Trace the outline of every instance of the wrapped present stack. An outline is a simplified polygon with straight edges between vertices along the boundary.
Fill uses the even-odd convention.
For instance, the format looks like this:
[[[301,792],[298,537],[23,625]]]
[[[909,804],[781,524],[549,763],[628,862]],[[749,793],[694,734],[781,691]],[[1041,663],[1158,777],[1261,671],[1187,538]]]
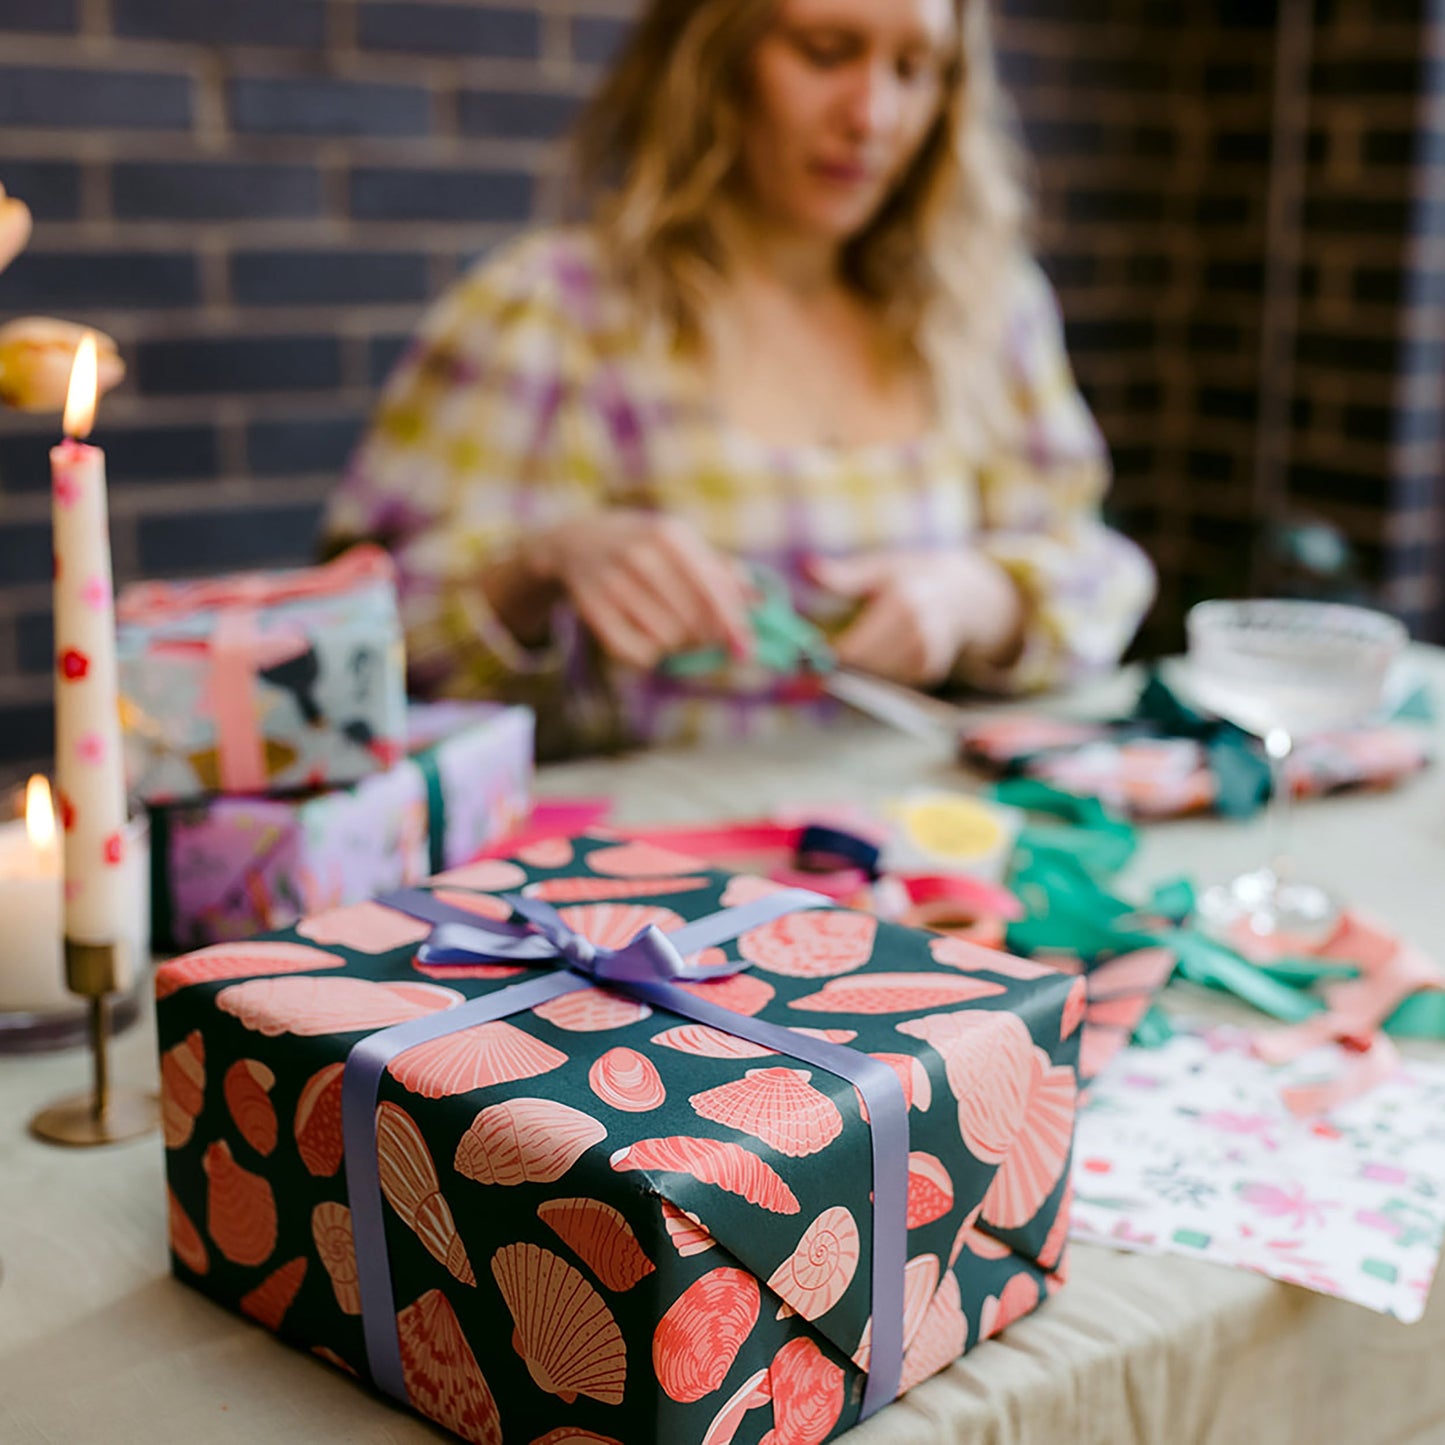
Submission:
[[[489,704],[407,704],[403,643],[392,563],[382,550],[364,545],[321,567],[189,582],[139,584],[124,591],[117,602],[119,681],[129,791],[151,808],[153,843],[152,897],[155,944],[165,952],[245,937],[406,884],[465,860],[512,828],[529,810],[534,719],[526,709]]]
[[[157,984],[173,1266],[182,1280],[474,1442],[826,1441],[1038,1304],[1063,1281],[1082,982],[1006,954],[893,924],[760,879],[723,873],[652,845],[590,835],[539,842],[362,904],[327,910],[259,940],[211,947],[162,965]]]

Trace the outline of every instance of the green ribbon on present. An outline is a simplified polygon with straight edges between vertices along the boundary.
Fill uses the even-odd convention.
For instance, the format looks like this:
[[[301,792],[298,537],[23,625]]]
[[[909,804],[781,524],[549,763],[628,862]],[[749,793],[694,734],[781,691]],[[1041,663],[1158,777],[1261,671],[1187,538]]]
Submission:
[[[445,867],[446,800],[438,762],[438,753],[441,743],[437,743],[411,756],[408,760],[416,765],[421,773],[425,789],[427,812],[429,873],[434,875],[443,871]]]

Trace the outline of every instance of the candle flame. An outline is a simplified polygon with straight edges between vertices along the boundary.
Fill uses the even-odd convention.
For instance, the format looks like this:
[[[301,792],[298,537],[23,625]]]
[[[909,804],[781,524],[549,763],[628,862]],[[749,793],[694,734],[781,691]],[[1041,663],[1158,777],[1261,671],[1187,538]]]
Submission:
[[[82,439],[89,435],[93,425],[97,398],[97,346],[94,334],[86,331],[75,351],[63,419],[63,430],[68,437]]]
[[[26,830],[31,846],[37,850],[48,849],[54,845],[56,833],[54,812],[50,788],[46,779],[40,775],[32,775],[28,781],[25,794]]]

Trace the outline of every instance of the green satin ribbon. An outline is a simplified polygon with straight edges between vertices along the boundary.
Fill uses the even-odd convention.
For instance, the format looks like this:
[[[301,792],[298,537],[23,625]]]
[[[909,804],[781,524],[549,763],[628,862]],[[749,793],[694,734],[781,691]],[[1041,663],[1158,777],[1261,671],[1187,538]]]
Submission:
[[[412,755],[409,759],[420,770],[425,787],[427,810],[428,833],[429,873],[434,875],[445,870],[446,801],[437,757],[439,744]]]

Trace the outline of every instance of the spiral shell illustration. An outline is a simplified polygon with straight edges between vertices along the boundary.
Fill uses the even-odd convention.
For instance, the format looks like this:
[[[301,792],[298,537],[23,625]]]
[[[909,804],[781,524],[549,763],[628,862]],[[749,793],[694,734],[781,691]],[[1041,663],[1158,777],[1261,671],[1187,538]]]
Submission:
[[[772,973],[795,978],[826,978],[849,973],[863,966],[872,955],[877,931],[877,920],[865,913],[837,909],[791,913],[743,933],[737,942],[740,956]]]
[[[341,1098],[343,1063],[338,1062],[324,1066],[313,1075],[302,1088],[294,1116],[293,1132],[301,1159],[309,1173],[317,1177],[329,1177],[335,1174],[343,1157]]]
[[[345,967],[345,958],[319,949],[287,942],[250,941],[213,945],[161,964],[155,972],[155,996],[159,1001],[183,988],[199,983],[262,975],[275,975]]]
[[[237,1165],[226,1142],[211,1143],[202,1158],[203,1169],[208,1178],[207,1201],[207,1232],[222,1255],[234,1264],[259,1265],[271,1256],[277,1240],[277,1213],[271,1186],[266,1179]]]
[[[961,1354],[966,1346],[968,1325],[963,1310],[957,1277],[950,1271],[945,1273],[905,1354],[899,1390],[900,1394],[947,1366]]]
[[[769,1211],[782,1214],[798,1213],[800,1205],[784,1180],[769,1165],[748,1150],[729,1142],[686,1136],[641,1140],[612,1154],[610,1163],[613,1170],[650,1169],[682,1173],[736,1194]]]
[[[545,1201],[538,1207],[538,1216],[569,1246],[606,1288],[614,1292],[625,1292],[656,1268],[639,1243],[631,1227],[618,1210],[598,1200],[586,1198],[565,1198]]]
[[[998,995],[1005,991],[1001,985],[973,977],[944,977],[934,973],[890,973],[830,980],[820,991],[791,1001],[789,1007],[803,1011],[870,1015],[909,1012],[920,1009],[942,1007]]]
[[[383,1195],[416,1235],[426,1249],[464,1284],[475,1285],[476,1278],[447,1201],[442,1196],[436,1170],[423,1137],[407,1112],[385,1100],[377,1108],[377,1147],[380,1184]]]
[[[349,1208],[335,1202],[328,1201],[317,1205],[311,1215],[311,1229],[318,1256],[330,1279],[338,1306],[345,1315],[358,1315],[362,1312],[352,1221]]]
[[[587,857],[587,864],[594,873],[621,878],[665,878],[673,875],[696,872],[706,866],[699,860],[650,843],[632,842],[595,850]]]
[[[1022,1120],[1008,1152],[998,1170],[983,1201],[983,1217],[996,1226],[1012,1229],[1024,1225],[1038,1212],[1063,1173],[1072,1143],[1076,1100],[1074,1071],[1066,1065],[1053,1065],[1041,1049],[1031,1050],[1030,1070]]]
[[[303,1256],[292,1260],[276,1269],[257,1287],[240,1298],[239,1305],[240,1311],[272,1331],[277,1330],[300,1288],[308,1266],[308,1260]]]
[[[252,980],[227,987],[216,996],[217,1008],[238,1018],[245,1027],[272,1037],[287,1034],[310,1036],[376,1029],[449,1008],[463,1001],[461,993],[429,983],[381,983],[355,978],[282,977]]]
[[[823,1211],[804,1232],[792,1254],[774,1272],[768,1281],[769,1288],[806,1320],[815,1320],[832,1308],[845,1293],[853,1278],[860,1256],[859,1230],[851,1212],[842,1206],[834,1206]]]
[[[587,1150],[607,1137],[606,1126],[590,1115],[554,1100],[539,1098],[518,1098],[482,1109],[457,1145],[454,1164],[459,1173],[480,1183],[512,1186],[527,1182],[552,1182],[562,1177]]]
[[[810,1084],[811,1072],[779,1067],[748,1070],[744,1078],[692,1096],[689,1101],[695,1112],[701,1117],[755,1137],[788,1157],[802,1157],[821,1151],[842,1133],[843,1123],[839,1110],[830,1098]]]
[[[160,1066],[162,1130],[166,1148],[179,1148],[188,1143],[193,1134],[195,1122],[204,1105],[205,1073],[205,1057],[204,1038],[198,1030],[192,1030],[183,1041],[162,1054]]]
[[[911,1229],[931,1223],[941,1218],[953,1208],[954,1190],[952,1180],[942,1161],[932,1154],[921,1151],[915,1151],[909,1154],[909,1174],[907,1204],[907,1227]]]
[[[589,987],[560,995],[534,1007],[531,1013],[558,1028],[570,1032],[598,1032],[626,1026],[649,1017],[653,1011],[648,1005],[601,988]]]
[[[841,1415],[844,1401],[844,1371],[828,1359],[810,1337],[791,1339],[781,1347],[769,1368],[769,1378],[774,1414],[774,1429],[763,1439],[770,1445],[819,1445],[832,1431]]]
[[[362,953],[377,954],[417,944],[425,940],[430,932],[430,924],[373,901],[365,901],[311,915],[296,926],[298,934],[319,944],[346,947]]]
[[[588,1076],[590,1086],[597,1097],[618,1110],[634,1113],[651,1111],[664,1103],[666,1091],[656,1067],[645,1055],[626,1047],[615,1047],[599,1057],[590,1068]]]
[[[168,1213],[168,1235],[170,1248],[176,1257],[195,1274],[202,1275],[209,1270],[209,1258],[200,1233],[187,1215],[173,1191],[168,1187],[167,1191]]]
[[[686,1258],[707,1251],[715,1246],[716,1240],[697,1217],[681,1209],[666,1199],[661,1199],[660,1204],[665,1226],[671,1243],[681,1257]]]
[[[278,1123],[269,1092],[275,1085],[275,1075],[269,1067],[255,1059],[243,1059],[233,1063],[224,1076],[223,1091],[231,1116],[242,1137],[259,1155],[268,1156],[275,1147],[278,1135]]]
[[[655,1377],[669,1397],[681,1403],[693,1403],[720,1387],[757,1321],[761,1302],[757,1279],[740,1269],[725,1266],[714,1269],[691,1284],[666,1312],[654,1332],[652,1355]]]
[[[452,1307],[440,1290],[432,1289],[397,1314],[397,1332],[406,1394],[417,1411],[476,1445],[504,1445],[499,1410]]]
[[[568,1056],[502,1019],[450,1033],[402,1052],[387,1067],[387,1072],[411,1092],[429,1099],[448,1097],[499,1084],[522,1080],[547,1073],[566,1063]]]
[[[627,1372],[626,1351],[620,1327],[598,1292],[576,1269],[555,1254],[530,1243],[520,1243],[498,1249],[491,1262],[492,1272],[514,1321],[513,1344],[538,1387],[570,1404],[581,1394],[605,1404],[619,1404],[623,1399]]]
[[[742,972],[713,980],[680,983],[679,987],[700,999],[749,1017],[756,1016],[775,996],[775,988],[765,980],[750,973]],[[723,956],[720,950],[712,949],[707,952],[719,954],[719,962]]]

